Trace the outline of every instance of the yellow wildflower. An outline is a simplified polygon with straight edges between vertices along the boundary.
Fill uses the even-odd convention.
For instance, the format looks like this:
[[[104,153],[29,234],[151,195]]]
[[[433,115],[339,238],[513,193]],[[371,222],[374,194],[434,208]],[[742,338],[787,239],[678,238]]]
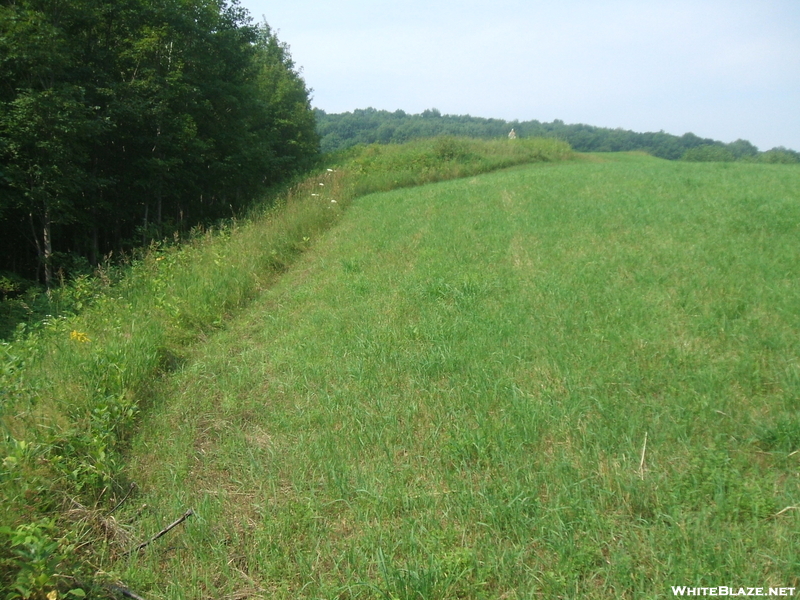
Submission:
[[[84,343],[90,342],[90,339],[86,333],[80,332],[76,330],[73,330],[70,335],[71,339],[79,342]]]

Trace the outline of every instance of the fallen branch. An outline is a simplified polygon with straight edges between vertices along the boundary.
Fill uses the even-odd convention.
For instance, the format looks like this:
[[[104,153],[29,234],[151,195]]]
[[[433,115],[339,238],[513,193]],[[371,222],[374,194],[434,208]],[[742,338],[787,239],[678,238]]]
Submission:
[[[151,539],[140,544],[135,548],[126,552],[123,556],[129,555],[142,549],[163,536],[171,530],[186,520],[186,519],[195,514],[191,508],[178,519],[169,525],[154,536]]]
[[[130,590],[124,587],[117,585],[111,585],[107,587],[113,591],[119,593],[123,596],[129,598],[133,600],[145,600],[141,597]]]
[[[108,514],[110,515],[114,513],[128,498],[136,487],[136,483],[131,483],[128,491],[121,501],[120,501],[110,510]]]

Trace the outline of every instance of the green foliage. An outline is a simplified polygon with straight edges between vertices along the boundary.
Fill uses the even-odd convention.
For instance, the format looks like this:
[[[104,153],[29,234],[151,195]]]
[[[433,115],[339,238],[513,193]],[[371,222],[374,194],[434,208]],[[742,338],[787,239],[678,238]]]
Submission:
[[[89,307],[96,299],[100,298],[109,285],[118,278],[124,269],[120,267],[113,267],[107,263],[94,269],[92,274],[77,274],[82,270],[76,267],[75,275],[69,279],[61,279],[60,284],[48,291],[44,287],[11,274],[8,278],[0,278],[0,286],[5,285],[5,296],[0,302],[0,340],[10,340],[19,328],[24,331],[30,328],[35,329],[37,323],[45,319],[75,314]]]
[[[739,139],[727,145],[726,148],[734,155],[736,159],[747,159],[756,157],[759,153],[757,147],[756,147],[748,141]]]
[[[510,143],[506,140],[481,140],[441,136],[436,138],[416,140],[402,145],[383,145],[373,144],[362,149],[352,160],[354,194],[358,196],[373,192],[412,186],[482,173],[519,164],[565,160],[573,155],[569,145],[558,140],[535,138]]]
[[[722,145],[705,144],[688,150],[682,155],[682,160],[693,162],[733,162],[736,158],[733,153]]]
[[[782,147],[778,147],[765,152],[758,156],[758,161],[771,164],[795,164],[800,163],[800,153]]]
[[[382,143],[403,143],[413,139],[447,135],[452,136],[480,138],[505,138],[512,126],[519,137],[549,137],[566,141],[575,150],[581,152],[606,152],[645,151],[654,156],[671,160],[680,159],[697,148],[708,147],[718,148],[713,159],[701,158],[706,150],[700,151],[698,160],[729,160],[729,154],[737,160],[755,160],[765,156],[768,162],[796,162],[797,154],[782,148],[759,154],[758,149],[745,139],[726,144],[699,137],[691,133],[677,136],[661,132],[638,133],[625,130],[596,127],[582,124],[566,124],[559,120],[544,124],[536,120],[522,122],[474,117],[467,115],[443,115],[436,109],[427,110],[418,115],[412,115],[400,110],[393,112],[368,108],[340,114],[329,114],[319,109],[315,111],[323,151],[330,152],[361,144]]]
[[[60,542],[52,537],[58,533],[54,520],[43,520],[38,522],[19,525],[15,528],[0,527],[0,539],[4,538],[4,546],[6,543],[10,556],[7,558],[0,556],[0,570],[8,569],[12,571],[13,577],[8,591],[4,598],[8,600],[18,599],[46,600],[47,593],[55,589],[58,579],[57,573],[60,563],[65,559],[68,549],[62,548]]]
[[[81,267],[58,257],[78,257],[95,267],[105,255],[205,223],[244,212],[268,186],[284,181],[308,166],[317,154],[317,139],[307,90],[286,49],[266,24],[255,26],[237,2],[169,0],[155,4],[141,0],[126,0],[110,4],[98,0],[46,3],[27,1],[0,4],[0,182],[4,192],[0,201],[0,267],[54,287],[59,274],[81,274]]]
[[[753,146],[744,140],[738,140],[726,146],[720,143],[706,144],[688,150],[682,155],[683,160],[691,162],[732,162],[736,160],[747,162],[757,162],[771,164],[795,164],[800,163],[800,153],[780,147],[761,153]]]

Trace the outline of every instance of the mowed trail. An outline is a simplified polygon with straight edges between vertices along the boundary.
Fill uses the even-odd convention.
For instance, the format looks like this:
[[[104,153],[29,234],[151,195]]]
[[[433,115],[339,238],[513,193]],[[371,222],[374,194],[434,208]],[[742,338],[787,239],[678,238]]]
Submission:
[[[622,155],[600,160],[538,165],[363,198],[245,313],[193,351],[183,368],[161,383],[130,451],[130,477],[140,488],[140,503],[128,508],[138,536],[146,538],[191,507],[198,515],[158,544],[118,565],[127,582],[159,597],[398,598],[663,597],[673,585],[793,586],[800,572],[800,510],[782,510],[800,503],[800,301],[800,169],[780,166],[669,163],[643,156]]]

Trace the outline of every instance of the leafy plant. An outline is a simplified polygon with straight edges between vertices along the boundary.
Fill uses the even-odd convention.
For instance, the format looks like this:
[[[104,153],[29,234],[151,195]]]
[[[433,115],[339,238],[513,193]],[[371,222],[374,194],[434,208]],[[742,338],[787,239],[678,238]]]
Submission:
[[[0,535],[6,538],[11,557],[5,559],[5,568],[16,569],[16,574],[11,585],[11,591],[6,594],[6,600],[20,599],[44,600],[56,588],[58,567],[65,557],[69,549],[61,548],[60,540],[54,539],[57,529],[54,520],[50,519],[26,524],[22,524],[13,529],[9,527],[0,527]]]

